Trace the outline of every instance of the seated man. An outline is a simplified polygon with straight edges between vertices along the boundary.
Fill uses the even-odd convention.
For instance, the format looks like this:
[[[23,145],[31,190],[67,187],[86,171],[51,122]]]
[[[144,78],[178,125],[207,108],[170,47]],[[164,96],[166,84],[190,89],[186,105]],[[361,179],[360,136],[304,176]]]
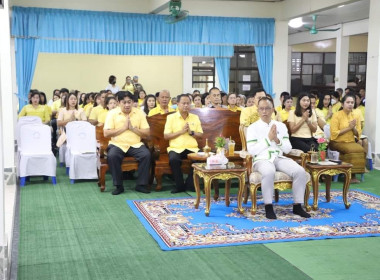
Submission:
[[[202,137],[203,132],[199,118],[197,115],[189,113],[191,106],[191,101],[188,95],[184,94],[178,96],[177,102],[178,108],[178,112],[168,115],[164,131],[164,138],[169,141],[168,153],[169,157],[169,163],[172,171],[176,186],[176,188],[172,190],[172,193],[176,193],[186,191],[186,188],[193,190],[194,189],[193,174],[192,169],[185,182],[184,182],[181,168],[182,160],[187,158],[187,154],[199,151],[197,142],[195,138]]]
[[[149,111],[148,116],[153,116],[157,114],[164,114],[175,111],[175,110],[169,106],[170,100],[170,92],[167,90],[163,90],[161,91],[160,91],[157,98],[157,102],[158,102],[157,106]]]
[[[139,162],[138,171],[138,176],[135,190],[144,193],[149,193],[149,190],[147,189],[151,159],[151,155],[148,149],[141,143],[141,138],[149,135],[149,125],[143,112],[139,109],[133,108],[133,95],[129,92],[117,92],[117,98],[120,106],[108,112],[104,126],[104,137],[111,137],[107,151],[107,156],[109,168],[113,179],[113,183],[116,188],[112,193],[114,196],[124,192],[122,171],[121,166],[123,160],[125,156],[130,156],[135,158]]]
[[[209,97],[210,103],[205,107],[214,108],[224,108],[227,107],[222,105],[222,100],[221,93],[219,89],[220,88],[214,87],[210,89],[209,93]]]
[[[259,100],[258,107],[258,111],[260,119],[256,122],[248,127],[247,134],[247,148],[249,153],[254,156],[253,169],[262,175],[261,188],[265,206],[266,217],[269,219],[277,219],[273,209],[272,201],[274,189],[274,180],[276,170],[283,172],[292,177],[293,181],[292,187],[294,204],[293,207],[293,213],[302,217],[308,218],[311,216],[302,209],[301,204],[303,202],[307,179],[305,169],[292,160],[283,156],[283,153],[288,153],[292,148],[290,142],[286,126],[280,122],[272,120],[271,116],[274,111],[274,107],[273,100],[267,97],[264,97]]]

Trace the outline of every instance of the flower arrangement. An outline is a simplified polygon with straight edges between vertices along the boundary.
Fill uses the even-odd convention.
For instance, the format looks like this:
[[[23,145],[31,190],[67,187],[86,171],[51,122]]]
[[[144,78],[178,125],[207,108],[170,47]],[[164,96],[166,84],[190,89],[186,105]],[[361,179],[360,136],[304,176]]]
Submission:
[[[218,148],[224,148],[226,144],[226,141],[224,137],[220,136],[219,136],[215,138],[215,147]]]
[[[325,138],[322,137],[317,140],[317,141],[319,145],[318,146],[318,151],[326,151],[327,147],[327,142]]]

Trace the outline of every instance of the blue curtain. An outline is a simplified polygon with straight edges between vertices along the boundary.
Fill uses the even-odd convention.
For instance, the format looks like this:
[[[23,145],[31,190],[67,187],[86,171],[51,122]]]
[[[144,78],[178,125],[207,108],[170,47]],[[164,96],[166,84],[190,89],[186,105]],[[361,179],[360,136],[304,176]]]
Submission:
[[[118,55],[149,55],[188,56],[226,57],[230,58],[234,53],[233,46],[223,45],[212,45],[190,44],[178,44],[172,43],[168,44],[154,43],[134,43],[112,42],[87,41],[71,40],[56,40],[40,39],[40,52],[57,53],[95,54]]]
[[[255,50],[258,67],[261,80],[264,88],[266,92],[272,96],[273,96],[273,47],[271,46],[255,46]]]
[[[189,16],[186,20],[173,24],[165,24],[165,15],[139,14],[69,10],[35,8],[13,7],[12,30],[12,35],[16,37],[54,38],[67,39],[110,41],[131,42],[189,43],[229,45],[268,45],[274,43],[274,18],[238,18]]]
[[[228,93],[229,85],[230,65],[230,58],[215,58],[215,67],[218,74],[221,90],[227,93]]]
[[[20,110],[24,105],[28,104],[28,95],[32,82],[33,78],[39,50],[39,43],[40,43],[38,39],[22,39],[16,38],[15,42],[16,56],[16,73],[18,89],[19,102],[19,106]]]

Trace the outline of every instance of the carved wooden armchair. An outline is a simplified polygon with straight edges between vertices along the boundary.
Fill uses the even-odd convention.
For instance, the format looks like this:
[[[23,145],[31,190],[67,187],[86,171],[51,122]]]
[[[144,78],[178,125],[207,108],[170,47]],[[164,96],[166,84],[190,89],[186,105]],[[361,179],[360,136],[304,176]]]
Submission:
[[[253,216],[256,212],[257,208],[257,191],[261,186],[261,182],[262,178],[260,173],[252,170],[253,159],[251,155],[247,155],[246,159],[246,163],[248,176],[247,190],[244,195],[244,203],[246,204],[248,200],[249,192],[252,200],[251,213]],[[275,176],[274,182],[275,196],[275,201],[278,202],[279,198],[279,191],[283,191],[292,188],[292,178],[288,175],[280,171],[276,171]],[[287,154],[290,158],[295,159],[304,167],[308,156],[309,155],[298,150],[291,151],[291,155]],[[307,182],[304,199],[304,204],[307,212],[312,208],[308,205],[309,193],[310,195],[311,179],[310,174],[305,171],[307,175]],[[247,127],[240,125],[239,127],[239,131],[242,143],[243,150],[247,151],[246,138],[246,133]]]

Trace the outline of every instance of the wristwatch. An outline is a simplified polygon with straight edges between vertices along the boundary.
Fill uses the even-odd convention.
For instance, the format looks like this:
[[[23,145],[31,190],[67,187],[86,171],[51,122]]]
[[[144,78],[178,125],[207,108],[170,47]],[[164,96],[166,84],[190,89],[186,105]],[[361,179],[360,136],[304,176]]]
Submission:
[[[193,132],[195,131],[191,131],[190,134],[192,136],[194,136],[195,133]]]

